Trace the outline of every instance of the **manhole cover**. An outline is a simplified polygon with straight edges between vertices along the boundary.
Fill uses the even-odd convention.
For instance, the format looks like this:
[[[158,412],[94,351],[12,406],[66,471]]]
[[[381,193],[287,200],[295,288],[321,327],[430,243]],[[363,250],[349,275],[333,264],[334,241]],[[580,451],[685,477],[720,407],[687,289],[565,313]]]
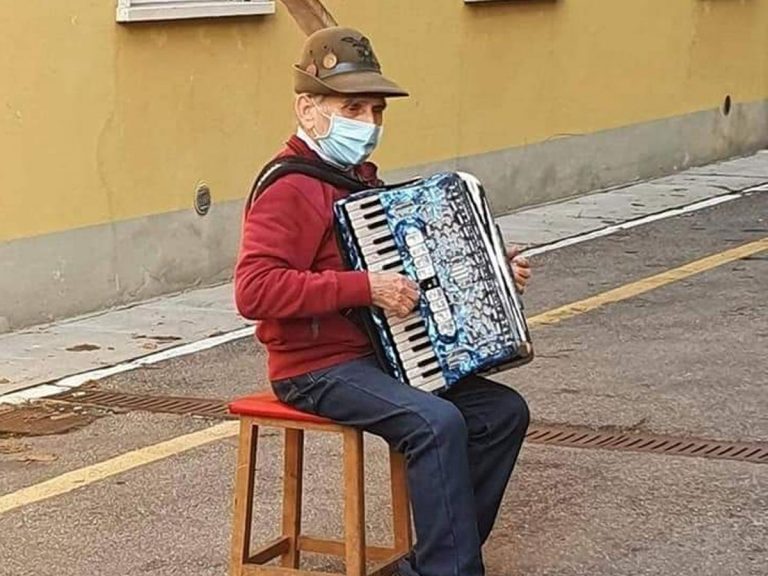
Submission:
[[[38,436],[60,434],[85,426],[95,420],[98,416],[85,410],[81,406],[69,405],[59,405],[44,403],[38,403],[33,405],[16,408],[0,414],[0,436]]]

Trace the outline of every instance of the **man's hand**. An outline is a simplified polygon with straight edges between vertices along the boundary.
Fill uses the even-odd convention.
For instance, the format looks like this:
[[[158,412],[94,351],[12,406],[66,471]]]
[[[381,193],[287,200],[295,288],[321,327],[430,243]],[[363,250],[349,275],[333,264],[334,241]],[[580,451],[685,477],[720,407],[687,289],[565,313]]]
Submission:
[[[526,287],[531,278],[532,274],[531,267],[528,259],[520,255],[520,248],[517,246],[507,247],[507,255],[513,275],[514,281],[517,288],[520,293],[524,293]]]
[[[419,294],[418,285],[403,275],[396,273],[371,273],[369,275],[372,304],[399,317],[405,317],[413,311],[418,301]]]

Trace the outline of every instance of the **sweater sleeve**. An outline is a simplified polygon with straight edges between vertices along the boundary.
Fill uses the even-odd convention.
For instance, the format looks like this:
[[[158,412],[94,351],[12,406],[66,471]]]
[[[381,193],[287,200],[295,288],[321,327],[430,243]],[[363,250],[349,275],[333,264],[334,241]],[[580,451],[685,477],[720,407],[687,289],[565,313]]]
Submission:
[[[244,220],[240,250],[235,272],[235,301],[241,315],[252,320],[308,317],[329,314],[346,308],[370,305],[370,288],[367,272],[329,270],[318,272],[310,270],[326,233],[327,222],[296,187],[282,180],[277,182],[265,191],[251,207]]]

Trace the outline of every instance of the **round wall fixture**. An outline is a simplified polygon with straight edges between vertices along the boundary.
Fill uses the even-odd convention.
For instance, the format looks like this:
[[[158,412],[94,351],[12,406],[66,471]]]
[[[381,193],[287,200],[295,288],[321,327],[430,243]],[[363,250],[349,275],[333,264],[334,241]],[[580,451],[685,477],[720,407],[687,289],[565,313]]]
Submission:
[[[202,217],[208,213],[212,204],[211,193],[209,187],[205,184],[199,184],[196,190],[194,204],[195,212]]]
[[[722,113],[726,116],[730,115],[732,104],[731,96],[727,94],[724,100],[722,108]]]

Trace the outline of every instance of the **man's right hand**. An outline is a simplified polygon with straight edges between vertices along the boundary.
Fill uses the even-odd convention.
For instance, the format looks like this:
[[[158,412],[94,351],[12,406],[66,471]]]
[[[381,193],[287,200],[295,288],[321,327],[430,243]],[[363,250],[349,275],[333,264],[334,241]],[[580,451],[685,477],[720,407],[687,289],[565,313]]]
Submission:
[[[419,293],[418,285],[403,275],[396,273],[378,273],[370,272],[369,281],[373,305],[399,317],[405,317],[413,311],[418,301]]]

